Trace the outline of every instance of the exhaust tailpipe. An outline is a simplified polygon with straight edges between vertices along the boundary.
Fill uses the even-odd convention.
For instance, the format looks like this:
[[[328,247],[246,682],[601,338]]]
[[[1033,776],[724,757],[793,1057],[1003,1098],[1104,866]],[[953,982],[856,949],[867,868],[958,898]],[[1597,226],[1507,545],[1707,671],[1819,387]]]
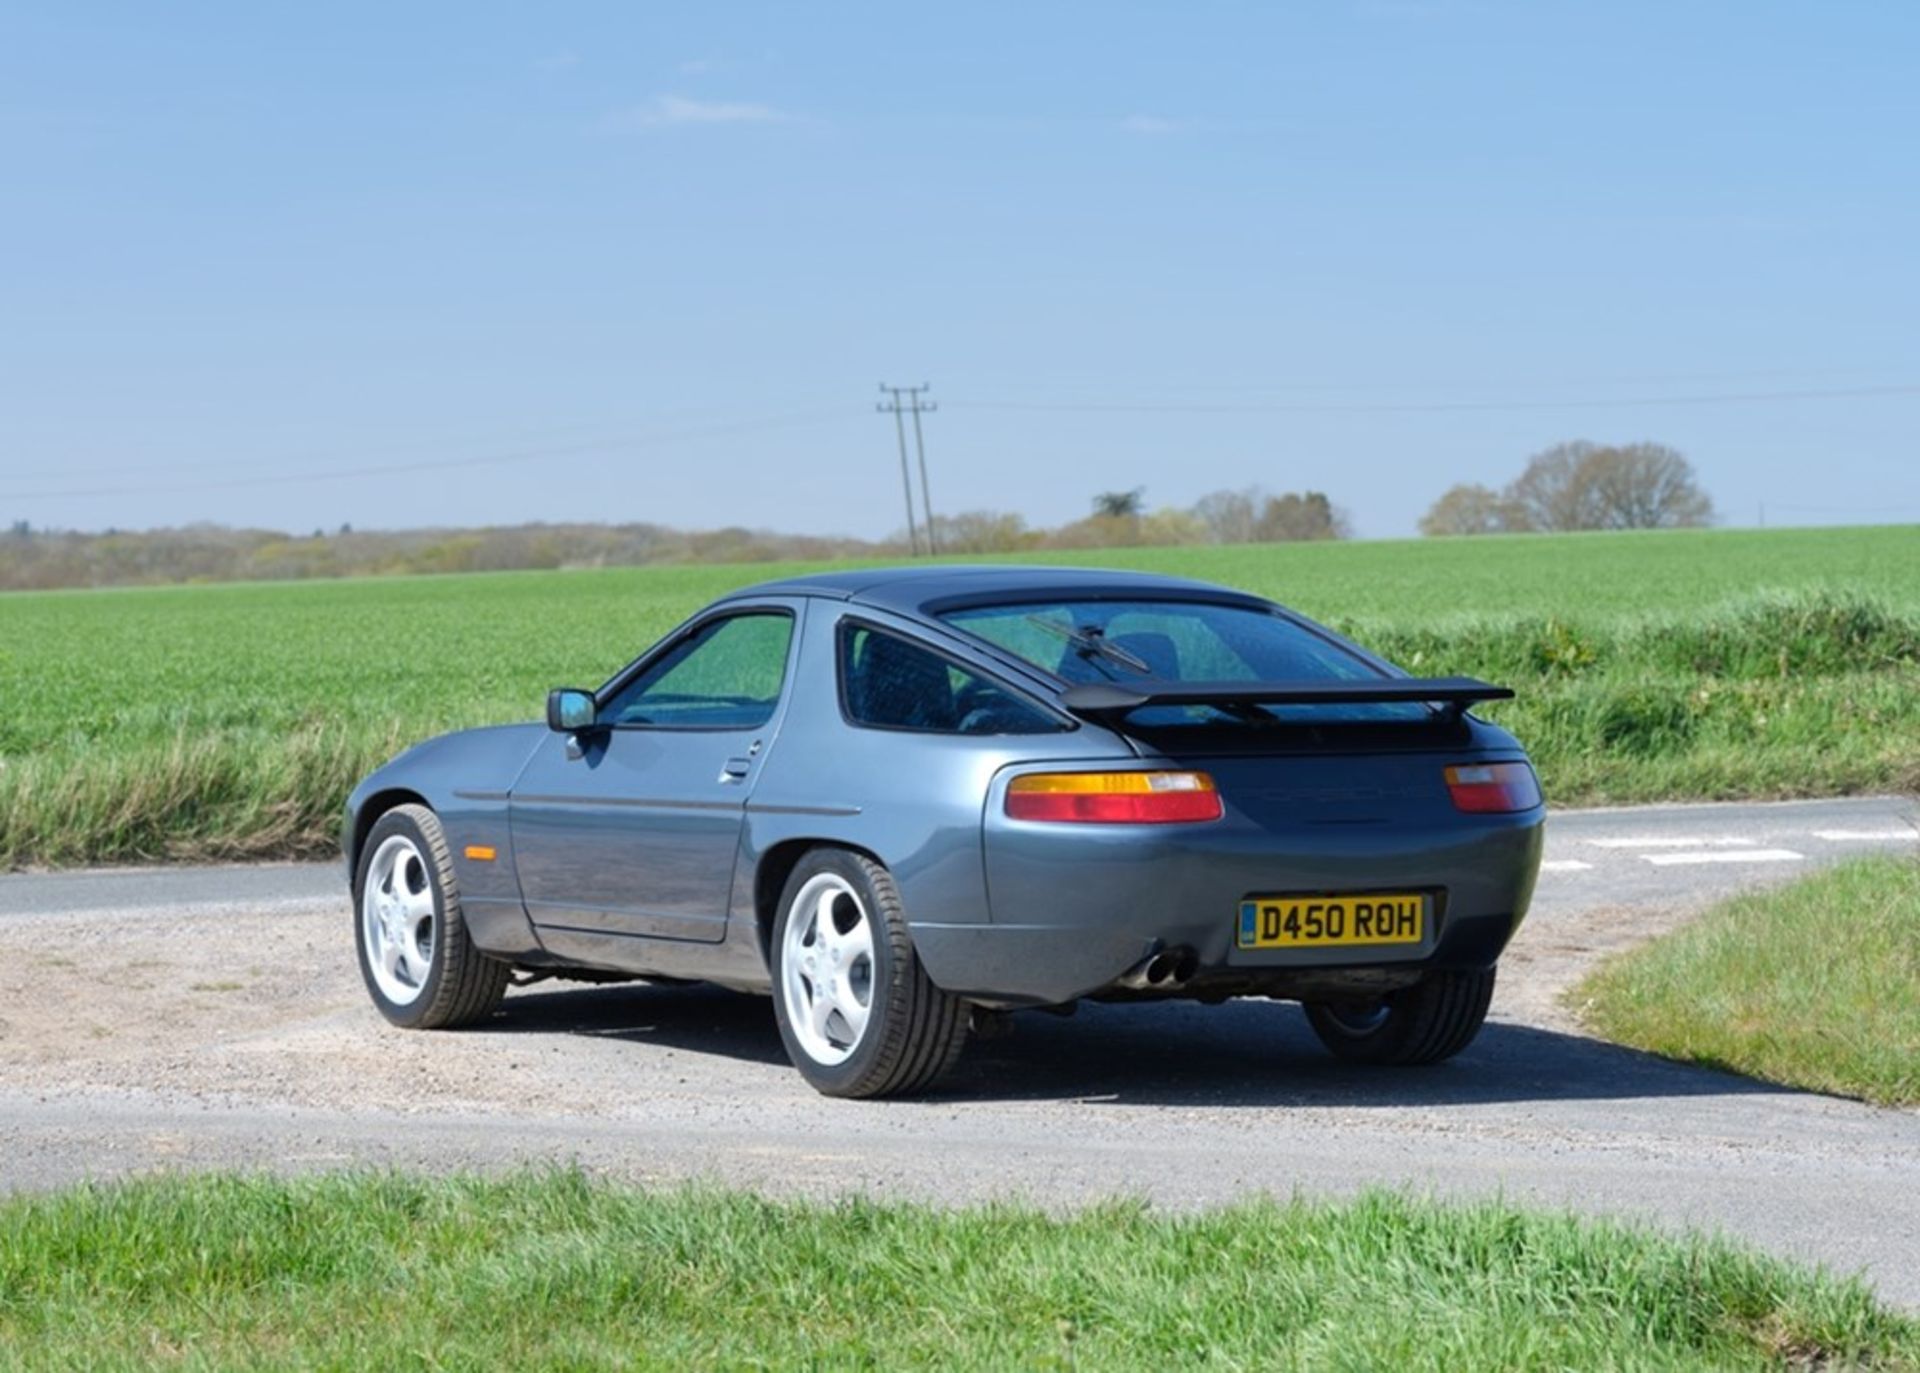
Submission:
[[[1191,948],[1177,947],[1156,951],[1118,979],[1116,985],[1130,990],[1151,991],[1175,991],[1193,977],[1197,969],[1197,956]]]

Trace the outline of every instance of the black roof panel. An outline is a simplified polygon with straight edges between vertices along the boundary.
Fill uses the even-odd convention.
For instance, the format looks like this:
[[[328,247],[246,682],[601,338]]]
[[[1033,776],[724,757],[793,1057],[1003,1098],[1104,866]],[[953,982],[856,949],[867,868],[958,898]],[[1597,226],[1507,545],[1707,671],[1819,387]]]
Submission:
[[[911,615],[925,614],[928,606],[969,602],[988,604],[997,599],[1041,599],[1049,596],[1108,597],[1129,595],[1218,599],[1264,604],[1259,598],[1202,581],[1147,572],[1065,566],[932,564],[928,565],[858,569],[800,576],[743,588],[726,598],[777,594],[819,596],[856,601]]]

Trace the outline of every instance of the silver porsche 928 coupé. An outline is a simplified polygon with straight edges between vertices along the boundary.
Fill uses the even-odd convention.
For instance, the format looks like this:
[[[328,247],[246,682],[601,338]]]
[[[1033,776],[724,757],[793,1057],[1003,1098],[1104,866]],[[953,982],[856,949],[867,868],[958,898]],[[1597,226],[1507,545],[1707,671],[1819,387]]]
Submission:
[[[741,590],[706,608],[595,690],[552,691],[545,722],[468,730],[423,742],[367,777],[351,795],[344,833],[360,963],[373,1002],[396,1025],[463,1026],[494,1014],[513,973],[695,979],[771,996],[785,1050],[808,1081],[829,1095],[872,1096],[925,1089],[955,1062],[976,1019],[1009,1009],[1101,1000],[1256,996],[1298,1000],[1329,1050],[1364,1063],[1431,1063],[1465,1048],[1485,1020],[1498,958],[1526,911],[1538,867],[1544,811],[1537,780],[1517,740],[1468,710],[1511,693],[1468,678],[1416,679],[1307,619],[1250,594],[1172,577],[1069,569],[936,567],[799,577]]]

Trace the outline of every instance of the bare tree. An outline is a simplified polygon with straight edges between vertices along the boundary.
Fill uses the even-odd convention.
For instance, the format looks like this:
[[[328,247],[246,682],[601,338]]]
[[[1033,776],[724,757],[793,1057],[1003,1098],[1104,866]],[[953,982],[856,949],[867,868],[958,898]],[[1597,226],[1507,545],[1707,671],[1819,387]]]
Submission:
[[[1340,537],[1337,517],[1329,498],[1322,492],[1309,491],[1304,493],[1286,493],[1277,497],[1268,497],[1261,511],[1255,537],[1261,541],[1293,541],[1330,539]]]
[[[1535,456],[1505,492],[1505,499],[1524,515],[1527,527],[1552,531],[1689,527],[1709,524],[1713,516],[1711,501],[1698,486],[1691,467],[1677,451],[1659,444],[1643,443],[1615,447],[1576,441],[1557,445]]]
[[[1096,494],[1093,499],[1093,508],[1096,516],[1125,519],[1137,518],[1143,511],[1145,487],[1137,487],[1127,491],[1109,491]]]
[[[1193,512],[1205,526],[1211,542],[1225,544],[1251,543],[1256,537],[1260,505],[1266,496],[1257,486],[1239,490],[1219,490],[1202,497],[1193,508]]]
[[[1332,504],[1326,494],[1312,491],[1272,495],[1256,485],[1238,490],[1222,490],[1207,494],[1192,507],[1191,515],[1204,529],[1207,542],[1236,543],[1348,538],[1352,531],[1347,512]]]
[[[1449,488],[1419,521],[1421,534],[1429,536],[1473,535],[1524,531],[1530,527],[1526,512],[1517,502],[1481,484],[1464,482]]]
[[[1548,532],[1597,528],[1595,512],[1590,508],[1589,486],[1583,477],[1584,466],[1599,447],[1582,439],[1553,446],[1535,455],[1518,478],[1505,489],[1505,498],[1522,514],[1528,528]]]
[[[1677,451],[1663,445],[1645,442],[1614,448],[1604,448],[1590,454],[1583,465],[1583,482],[1587,491],[1585,503],[1598,528],[1631,529],[1694,527],[1710,524],[1713,518],[1712,500],[1698,487],[1690,464]]]

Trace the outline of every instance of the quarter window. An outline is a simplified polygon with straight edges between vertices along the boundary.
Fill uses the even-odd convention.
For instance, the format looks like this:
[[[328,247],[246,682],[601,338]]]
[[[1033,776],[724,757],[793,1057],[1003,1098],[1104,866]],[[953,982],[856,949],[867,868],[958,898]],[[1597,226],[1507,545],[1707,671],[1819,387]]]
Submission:
[[[784,678],[793,622],[784,611],[737,614],[708,622],[668,651],[620,689],[601,709],[601,717],[615,725],[695,729],[753,729],[765,725],[775,712]]]
[[[995,682],[907,639],[857,624],[843,624],[838,635],[843,704],[849,719],[862,726],[966,735],[1010,735],[1058,732],[1066,726]]]

